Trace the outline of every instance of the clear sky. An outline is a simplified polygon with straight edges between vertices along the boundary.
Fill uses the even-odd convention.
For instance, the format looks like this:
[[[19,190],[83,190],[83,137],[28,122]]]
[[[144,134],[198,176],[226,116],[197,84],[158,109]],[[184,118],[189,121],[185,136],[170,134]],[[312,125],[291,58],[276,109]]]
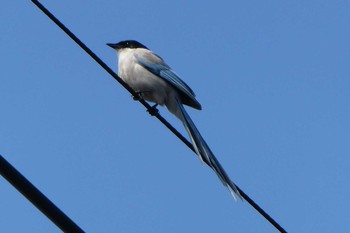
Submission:
[[[242,189],[289,232],[350,232],[349,196],[350,190],[350,45],[350,1],[340,0],[305,0],[193,1],[71,1],[41,1],[48,8],[113,69],[117,71],[116,54],[105,43],[131,39],[138,40],[163,57],[166,61],[196,93],[203,107],[202,111],[188,110],[203,136],[232,179]],[[235,202],[213,172],[199,161],[197,157],[139,104],[113,79],[38,9],[29,1],[4,1],[0,10],[1,83],[0,88],[0,153],[6,158],[82,228],[88,232],[203,232],[275,232],[274,228],[246,202]],[[0,232],[61,232],[8,183],[0,177]],[[185,134],[182,124],[164,108],[160,108],[161,114]]]

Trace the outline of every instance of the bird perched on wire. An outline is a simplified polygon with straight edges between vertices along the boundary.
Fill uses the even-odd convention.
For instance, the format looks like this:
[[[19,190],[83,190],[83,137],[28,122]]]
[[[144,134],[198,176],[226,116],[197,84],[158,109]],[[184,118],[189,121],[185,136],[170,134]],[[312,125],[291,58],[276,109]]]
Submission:
[[[117,43],[106,44],[116,50],[118,54],[118,75],[140,96],[136,97],[155,103],[156,105],[165,105],[171,113],[181,120],[191,140],[196,153],[202,161],[206,163],[217,175],[221,181],[229,190],[236,201],[236,196],[242,199],[238,189],[228,176],[201,135],[186,111],[183,105],[187,105],[196,109],[201,110],[201,105],[196,99],[193,90],[183,81],[179,77],[164,61],[162,58],[150,50],[142,44],[134,40],[128,40]]]

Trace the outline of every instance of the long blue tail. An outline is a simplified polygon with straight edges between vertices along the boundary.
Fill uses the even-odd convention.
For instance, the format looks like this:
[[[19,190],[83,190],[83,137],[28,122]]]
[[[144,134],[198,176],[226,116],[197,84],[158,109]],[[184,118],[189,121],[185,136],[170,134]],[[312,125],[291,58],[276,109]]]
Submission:
[[[205,141],[201,135],[193,122],[184,108],[181,102],[177,98],[177,102],[181,115],[182,121],[188,133],[193,145],[196,152],[200,159],[208,165],[217,175],[225,187],[226,186],[235,200],[237,200],[236,196],[243,200],[243,199],[238,190],[236,186],[231,180],[219,162],[214,155]]]

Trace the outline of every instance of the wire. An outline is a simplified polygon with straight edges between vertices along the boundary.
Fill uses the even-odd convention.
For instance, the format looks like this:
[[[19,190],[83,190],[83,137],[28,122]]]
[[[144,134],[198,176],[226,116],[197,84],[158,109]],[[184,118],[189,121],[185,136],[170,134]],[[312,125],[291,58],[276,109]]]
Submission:
[[[0,154],[0,174],[20,192],[35,206],[53,222],[57,226],[64,232],[84,233],[84,231],[76,224],[66,215],[52,202],[42,193],[29,181],[18,171],[2,156]]]
[[[37,0],[32,0],[33,3],[41,10],[59,27],[73,40],[87,53],[104,69],[117,81],[135,97],[139,95],[129,86],[110,68],[93,52],[76,36],[62,23],[49,11]],[[171,131],[185,144],[194,152],[195,152],[193,145],[181,134],[166,120],[160,115],[158,111],[154,111],[155,109],[150,106],[146,101],[139,97],[138,101],[147,108],[147,110],[150,114],[155,116],[159,120]],[[287,232],[270,216],[257,204],[246,194],[236,185],[236,186],[240,193],[243,198],[255,209],[267,220],[277,229],[281,232]]]

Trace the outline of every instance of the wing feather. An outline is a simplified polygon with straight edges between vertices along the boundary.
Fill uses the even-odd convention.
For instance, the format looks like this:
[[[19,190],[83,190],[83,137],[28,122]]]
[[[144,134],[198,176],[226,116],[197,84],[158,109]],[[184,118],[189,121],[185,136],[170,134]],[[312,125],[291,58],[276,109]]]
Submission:
[[[182,102],[197,109],[201,109],[200,103],[196,100],[195,95],[192,89],[182,80],[180,78],[163,60],[163,59],[149,50],[143,50],[142,53],[135,53],[135,57],[138,63],[146,69],[166,81],[179,91],[181,98]]]

